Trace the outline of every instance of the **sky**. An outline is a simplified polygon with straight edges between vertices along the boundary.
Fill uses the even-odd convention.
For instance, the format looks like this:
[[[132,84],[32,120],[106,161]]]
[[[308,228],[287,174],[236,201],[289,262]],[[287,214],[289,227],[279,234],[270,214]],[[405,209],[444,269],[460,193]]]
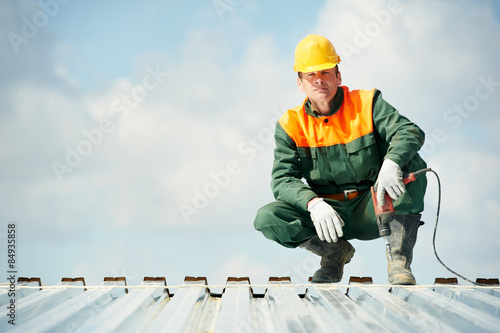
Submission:
[[[248,276],[254,284],[266,283],[270,276],[290,276],[295,284],[305,283],[319,266],[319,258],[301,249],[288,249],[268,240],[252,227],[257,209],[274,200],[270,189],[274,126],[281,113],[302,103],[305,96],[298,90],[293,65],[295,45],[309,33],[322,34],[331,40],[340,56],[343,84],[353,89],[380,89],[385,99],[424,130],[427,139],[420,154],[439,175],[442,187],[442,201],[436,240],[438,255],[450,268],[471,279],[500,276],[500,223],[500,178],[495,176],[500,167],[500,64],[500,4],[496,1],[434,0],[286,1],[218,0],[192,1],[129,1],[23,0],[0,2],[0,224],[0,270],[7,272],[6,244],[9,224],[16,224],[16,266],[18,276],[39,277],[47,286],[59,283],[62,277],[84,277],[88,285],[99,285],[106,276],[125,276],[129,285],[139,284],[145,276],[164,276],[170,286],[182,284],[185,276],[206,276],[210,285],[224,284],[229,276]],[[454,277],[435,258],[432,243],[438,196],[437,180],[429,173],[423,221],[415,248],[412,269],[419,284],[433,284],[436,277]],[[350,276],[372,276],[375,283],[386,284],[387,276],[383,240],[352,241],[357,253],[345,270],[341,284],[347,284]]]

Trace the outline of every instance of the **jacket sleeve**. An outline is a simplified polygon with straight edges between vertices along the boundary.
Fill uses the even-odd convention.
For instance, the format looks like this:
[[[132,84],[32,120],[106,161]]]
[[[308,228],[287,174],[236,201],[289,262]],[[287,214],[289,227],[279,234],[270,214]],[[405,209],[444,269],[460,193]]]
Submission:
[[[299,209],[307,210],[307,203],[313,198],[317,196],[310,188],[309,186],[302,181],[302,171],[296,145],[279,123],[276,124],[275,137],[276,147],[274,153],[274,161],[273,165],[271,186],[275,199],[284,201]]]
[[[424,143],[425,138],[425,134],[418,126],[402,115],[392,106],[383,99],[380,90],[375,90],[373,102],[373,117],[375,129],[380,136],[382,140],[384,140],[388,146],[387,152],[384,158],[390,159],[397,163],[402,169],[416,155]]]

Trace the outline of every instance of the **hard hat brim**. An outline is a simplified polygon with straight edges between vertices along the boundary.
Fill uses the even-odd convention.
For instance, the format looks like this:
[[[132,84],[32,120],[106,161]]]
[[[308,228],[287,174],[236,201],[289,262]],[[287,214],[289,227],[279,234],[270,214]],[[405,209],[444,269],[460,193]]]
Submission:
[[[319,65],[306,67],[300,68],[303,67],[299,65],[295,65],[294,67],[294,71],[296,72],[300,72],[305,73],[318,71],[328,69],[334,68],[340,61],[336,63],[326,63]]]

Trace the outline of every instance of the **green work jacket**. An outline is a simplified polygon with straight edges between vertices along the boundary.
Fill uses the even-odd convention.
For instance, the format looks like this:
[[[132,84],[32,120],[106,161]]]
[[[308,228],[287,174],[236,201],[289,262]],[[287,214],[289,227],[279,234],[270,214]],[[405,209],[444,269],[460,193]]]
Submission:
[[[299,209],[306,210],[308,201],[317,195],[340,193],[347,189],[366,190],[375,183],[383,160],[389,158],[398,164],[404,172],[416,171],[427,166],[417,153],[424,142],[424,133],[421,129],[384,100],[380,91],[375,89],[370,91],[352,91],[342,85],[338,90],[332,102],[329,115],[325,117],[312,110],[312,106],[308,98],[301,106],[287,111],[276,124],[274,160],[271,185],[275,198],[286,202]],[[353,138],[342,139],[342,135],[349,136],[350,128],[360,121],[372,128],[367,130],[360,127],[358,135]],[[329,129],[339,133],[340,139],[320,139],[329,136]],[[345,109],[349,109],[353,116],[345,117]],[[328,123],[336,128],[327,127]],[[312,139],[300,139],[305,136]],[[364,95],[364,100],[357,98]]]

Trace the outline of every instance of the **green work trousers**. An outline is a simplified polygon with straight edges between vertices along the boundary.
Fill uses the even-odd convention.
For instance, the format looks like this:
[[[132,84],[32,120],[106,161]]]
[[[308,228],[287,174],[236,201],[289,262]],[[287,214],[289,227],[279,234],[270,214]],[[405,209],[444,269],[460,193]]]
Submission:
[[[263,233],[265,237],[277,242],[285,247],[294,248],[316,235],[316,231],[308,211],[299,209],[283,201],[278,200],[268,204],[258,210],[254,223],[255,229]],[[352,239],[369,240],[379,238],[379,234],[370,189],[350,201],[341,201],[329,199],[323,199],[333,207],[345,223],[343,227],[344,239],[348,240]],[[427,183],[425,175],[421,175],[415,182],[406,185],[406,190],[403,194],[394,204],[396,214],[402,215],[409,214],[417,214],[423,211],[423,202]]]

